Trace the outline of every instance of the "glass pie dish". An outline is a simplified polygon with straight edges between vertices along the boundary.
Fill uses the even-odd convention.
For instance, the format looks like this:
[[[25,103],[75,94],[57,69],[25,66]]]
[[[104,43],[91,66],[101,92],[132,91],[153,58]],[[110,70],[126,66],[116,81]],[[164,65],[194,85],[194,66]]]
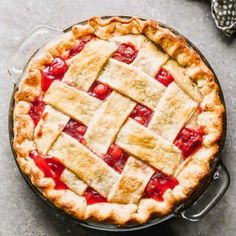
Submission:
[[[226,131],[226,113],[224,113],[223,122],[223,133],[221,137],[219,150],[211,165],[211,170],[209,175],[201,183],[197,189],[185,203],[178,206],[175,209],[172,213],[161,218],[157,217],[152,217],[147,223],[139,225],[130,223],[124,226],[120,227],[116,225],[112,225],[107,223],[95,222],[91,220],[81,221],[75,219],[61,210],[60,210],[47,199],[43,195],[31,182],[27,175],[22,172],[17,162],[16,162],[24,178],[37,195],[57,211],[60,211],[63,216],[77,224],[90,228],[108,231],[129,231],[149,227],[149,226],[158,224],[168,219],[175,217],[181,217],[193,221],[197,221],[207,214],[221,198],[227,189],[230,181],[228,173],[221,161],[221,153],[225,141]],[[14,137],[13,130],[13,123],[14,95],[21,77],[30,60],[41,53],[43,46],[51,40],[55,39],[71,30],[72,26],[64,30],[49,26],[40,26],[31,32],[29,36],[25,38],[18,48],[18,50],[11,55],[8,62],[8,70],[15,85],[9,110],[9,136],[11,145]],[[195,50],[199,54],[206,65],[214,72],[210,65],[201,53],[190,41],[173,29],[159,22],[158,24],[162,27],[170,30],[175,34],[184,38],[189,46]],[[215,74],[214,75],[220,90],[220,98],[225,108],[223,94],[219,82]],[[12,145],[12,151],[16,160],[17,157]],[[86,24],[87,20],[84,21],[77,24],[81,25]],[[131,17],[125,16],[120,16],[120,18],[128,19]],[[101,18],[106,19],[112,18],[110,16],[106,16]]]

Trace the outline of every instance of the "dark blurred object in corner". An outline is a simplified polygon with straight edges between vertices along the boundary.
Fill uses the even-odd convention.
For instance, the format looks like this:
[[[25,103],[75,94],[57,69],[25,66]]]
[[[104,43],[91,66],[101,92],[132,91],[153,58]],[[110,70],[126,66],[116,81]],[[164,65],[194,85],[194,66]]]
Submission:
[[[236,31],[236,0],[211,0],[211,9],[212,15],[215,21],[217,27],[223,31],[226,36],[231,37]]]

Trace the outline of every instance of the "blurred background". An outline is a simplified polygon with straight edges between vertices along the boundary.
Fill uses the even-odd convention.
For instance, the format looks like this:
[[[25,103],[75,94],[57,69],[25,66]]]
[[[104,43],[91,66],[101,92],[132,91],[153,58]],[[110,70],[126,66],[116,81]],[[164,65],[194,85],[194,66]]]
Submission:
[[[0,0],[0,81],[0,182],[0,236],[27,235],[100,235],[113,235],[81,228],[63,223],[47,206],[38,199],[24,181],[17,168],[12,155],[8,139],[7,116],[10,96],[13,88],[13,84],[7,71],[7,59],[10,53],[16,49],[21,39],[29,33],[34,27],[44,24],[52,25],[60,28],[64,28],[95,15],[129,15],[155,19],[174,28],[192,41],[202,52],[208,60],[218,76],[225,96],[228,119],[228,131],[226,143],[223,154],[223,161],[231,175],[231,186],[223,198],[205,218],[198,222],[190,222],[180,219],[175,219],[143,231],[131,233],[130,235],[142,235],[152,233],[166,235],[184,236],[189,235],[193,236],[198,235],[219,236],[223,235],[236,236],[236,168],[236,161],[235,157],[236,149],[236,127],[235,123],[236,117],[236,41],[235,37],[228,38],[217,28],[211,15],[210,6],[210,1],[198,0],[128,0],[66,0],[62,1],[52,0],[48,1],[40,0],[35,1],[25,0]]]

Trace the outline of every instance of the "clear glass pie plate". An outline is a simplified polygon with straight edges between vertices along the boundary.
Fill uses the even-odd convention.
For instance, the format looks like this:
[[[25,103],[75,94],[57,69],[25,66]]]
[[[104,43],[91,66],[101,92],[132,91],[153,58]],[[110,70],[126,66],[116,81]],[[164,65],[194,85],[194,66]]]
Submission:
[[[146,223],[142,225],[130,224],[120,227],[119,226],[106,223],[100,223],[88,220],[86,221],[80,221],[67,214],[63,211],[59,209],[43,196],[43,195],[31,182],[27,175],[22,172],[16,160],[16,162],[23,177],[34,192],[45,202],[57,212],[64,221],[83,226],[89,228],[106,231],[129,231],[143,229],[175,217],[180,217],[192,221],[197,221],[204,217],[220,200],[228,188],[230,181],[229,173],[221,161],[223,147],[225,142],[226,132],[226,111],[223,118],[223,134],[220,141],[220,148],[218,153],[211,164],[211,172],[202,182],[200,187],[196,190],[189,200],[175,209],[172,213],[162,218],[159,218],[155,216]],[[11,78],[14,84],[9,110],[9,134],[10,142],[15,161],[17,157],[12,145],[13,135],[13,119],[14,95],[17,90],[17,86],[29,61],[40,53],[44,45],[56,39],[70,30],[72,26],[65,29],[60,29],[46,25],[41,25],[36,28],[22,41],[18,47],[9,58],[8,63],[8,70]],[[216,75],[206,59],[198,49],[197,47],[182,35],[175,30],[159,22],[158,22],[160,26],[167,28],[176,34],[181,36],[187,41],[188,45],[198,52],[202,59],[214,74],[220,89],[220,94],[222,102],[225,106],[222,90]],[[126,16],[118,16],[127,20],[132,17]],[[78,24],[86,24],[87,20],[77,23]],[[104,16],[105,19],[109,18],[114,16]]]

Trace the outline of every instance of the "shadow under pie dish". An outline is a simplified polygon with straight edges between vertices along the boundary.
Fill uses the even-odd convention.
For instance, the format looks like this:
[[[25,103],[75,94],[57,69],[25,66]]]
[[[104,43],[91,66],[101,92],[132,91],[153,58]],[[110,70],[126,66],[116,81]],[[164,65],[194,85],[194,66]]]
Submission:
[[[80,220],[108,221],[114,224],[125,225],[131,222],[142,224],[148,221],[153,214],[164,216],[172,212],[175,206],[189,199],[192,193],[200,184],[202,179],[210,173],[210,164],[219,148],[219,141],[222,135],[224,107],[219,95],[219,89],[212,72],[204,63],[198,53],[188,46],[185,40],[155,22],[133,18],[127,20],[116,17],[108,19],[93,17],[84,25],[76,25],[55,43],[48,46],[39,57],[30,62],[15,94],[14,119],[14,136],[13,145],[17,155],[17,160],[22,171],[29,176],[32,182],[48,200]]]

